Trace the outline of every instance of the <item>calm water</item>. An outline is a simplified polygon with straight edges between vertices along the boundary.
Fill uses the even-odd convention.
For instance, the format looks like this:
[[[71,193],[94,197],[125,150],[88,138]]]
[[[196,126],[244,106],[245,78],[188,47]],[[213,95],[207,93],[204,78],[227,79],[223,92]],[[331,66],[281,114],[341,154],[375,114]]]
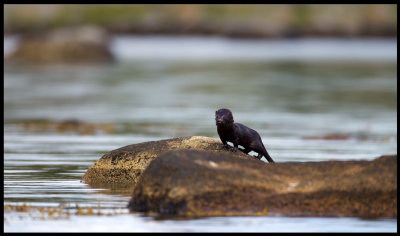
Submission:
[[[222,107],[231,108],[236,120],[258,130],[270,154],[276,162],[366,159],[371,160],[381,155],[397,153],[397,68],[397,40],[341,40],[337,39],[271,40],[232,40],[217,38],[178,37],[115,37],[110,45],[118,60],[113,64],[69,66],[65,65],[41,66],[19,65],[4,63],[4,205],[28,205],[36,207],[61,207],[76,211],[76,206],[97,208],[104,212],[113,212],[112,216],[83,216],[73,215],[68,219],[53,219],[41,220],[27,212],[4,212],[4,231],[314,231],[397,231],[397,220],[363,220],[355,218],[233,217],[221,217],[182,221],[174,220],[157,221],[152,218],[128,213],[126,206],[131,193],[103,188],[91,188],[79,181],[89,167],[106,152],[130,144],[180,136],[202,135],[217,138],[214,117],[215,110]],[[65,132],[38,125],[64,121],[74,119],[91,124],[107,123],[114,126],[112,133],[98,129],[82,136],[77,132]],[[17,42],[15,38],[5,38],[5,53],[9,53]],[[320,137],[333,134],[342,135],[343,139],[327,140]]]

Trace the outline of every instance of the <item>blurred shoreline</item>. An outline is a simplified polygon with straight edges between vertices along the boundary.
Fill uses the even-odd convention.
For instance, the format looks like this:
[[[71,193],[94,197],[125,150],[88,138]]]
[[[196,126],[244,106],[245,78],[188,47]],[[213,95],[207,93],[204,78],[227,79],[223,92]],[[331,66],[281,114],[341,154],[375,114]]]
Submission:
[[[320,64],[329,63],[336,63],[342,64],[351,62],[352,64],[361,63],[395,63],[397,60],[396,48],[397,38],[313,38],[279,39],[236,39],[224,37],[205,36],[171,35],[121,35],[115,34],[110,36],[110,40],[108,48],[116,61],[150,61],[155,60],[159,62],[165,61],[172,62],[220,62],[229,61],[230,63],[239,62],[255,62],[260,61],[274,63],[289,62],[312,62]],[[14,52],[20,48],[21,35],[6,35],[4,38],[4,58],[8,64],[10,57]],[[36,51],[44,51],[36,45]],[[36,56],[34,61],[38,63]],[[34,55],[41,55],[38,52]],[[61,52],[56,55],[62,55]]]
[[[221,36],[235,38],[286,38],[309,37],[397,37],[397,8],[396,4],[388,5],[383,4],[373,5],[246,5],[221,5],[217,4],[205,5],[188,4],[152,5],[96,5],[14,5],[4,4],[4,34],[8,35],[41,32],[59,28],[87,24],[99,26],[111,34],[162,35],[172,35]]]

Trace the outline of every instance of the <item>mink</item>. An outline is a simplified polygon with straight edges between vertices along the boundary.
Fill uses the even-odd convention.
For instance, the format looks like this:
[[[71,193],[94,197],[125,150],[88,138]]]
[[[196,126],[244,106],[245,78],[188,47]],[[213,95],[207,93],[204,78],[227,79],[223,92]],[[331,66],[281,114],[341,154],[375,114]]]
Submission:
[[[223,108],[216,111],[215,116],[216,121],[217,131],[221,140],[223,144],[223,149],[229,149],[227,142],[232,142],[234,146],[233,152],[237,152],[239,144],[244,147],[243,152],[247,154],[251,151],[255,151],[259,155],[255,158],[261,159],[263,155],[269,162],[274,162],[268,153],[263,144],[260,136],[258,132],[244,125],[239,123],[235,123],[233,117],[232,112],[228,109]]]

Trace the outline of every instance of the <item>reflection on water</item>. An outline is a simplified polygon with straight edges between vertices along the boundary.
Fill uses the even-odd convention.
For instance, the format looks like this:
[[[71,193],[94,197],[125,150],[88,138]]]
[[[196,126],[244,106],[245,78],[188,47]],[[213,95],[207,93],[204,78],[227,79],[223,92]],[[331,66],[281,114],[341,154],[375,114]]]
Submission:
[[[4,204],[18,204],[25,203],[36,206],[57,206],[61,203],[78,204],[82,206],[125,209],[130,193],[104,188],[91,188],[78,181],[88,167],[106,152],[130,144],[180,136],[202,135],[217,138],[213,111],[222,107],[231,108],[236,121],[258,130],[271,156],[277,161],[311,161],[361,159],[372,159],[381,155],[397,153],[397,92],[396,41],[321,41],[311,40],[272,42],[239,40],[227,41],[220,39],[190,39],[122,37],[113,40],[113,49],[119,61],[108,65],[57,66],[30,66],[5,63],[4,82]],[[292,222],[295,231],[394,231],[398,221],[366,221],[355,219],[342,219],[269,217],[252,219],[231,217],[169,223],[175,226],[168,228],[162,223],[126,213],[118,219],[121,231],[232,231],[247,231],[249,226],[238,226],[238,221],[257,222],[250,228],[256,231],[275,231]],[[24,222],[30,222],[28,229],[56,231],[56,222],[44,221],[40,226],[33,220],[17,221],[13,214],[5,214],[5,228],[14,231]],[[99,225],[111,220],[100,217],[77,216],[58,223],[65,231],[73,221],[78,232],[96,228],[85,228],[86,222]],[[93,128],[90,132],[60,130],[57,124],[74,119]],[[319,137],[335,136],[344,138],[330,140]],[[96,229],[112,231],[117,229],[104,226]],[[338,228],[323,228],[324,224],[334,225]],[[141,230],[131,228],[142,223]],[[370,50],[360,50],[366,45]],[[276,228],[269,225],[273,221]]]

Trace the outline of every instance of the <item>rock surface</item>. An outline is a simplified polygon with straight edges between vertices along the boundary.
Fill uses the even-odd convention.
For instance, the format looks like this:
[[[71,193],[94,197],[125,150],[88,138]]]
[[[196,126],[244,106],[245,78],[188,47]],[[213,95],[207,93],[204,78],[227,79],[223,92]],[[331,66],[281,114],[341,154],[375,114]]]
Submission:
[[[30,63],[42,64],[53,63],[80,63],[107,62],[113,59],[112,55],[108,47],[109,41],[109,37],[103,29],[93,26],[82,26],[80,27],[64,28],[40,34],[39,33],[33,34],[23,35],[20,41],[17,50],[7,58]]]
[[[130,186],[134,187],[140,176],[152,160],[161,154],[167,151],[179,149],[185,149],[206,150],[217,153],[227,153],[235,157],[241,158],[243,159],[260,161],[257,159],[239,151],[235,153],[222,149],[222,144],[219,140],[211,138],[199,136],[194,136],[190,137],[186,137],[139,143],[130,145],[113,150],[105,154],[88,169],[82,178],[82,180],[92,186],[111,185]]]
[[[143,173],[133,192],[129,205],[130,211],[150,212],[187,217],[234,215],[267,215],[308,216],[351,216],[369,218],[382,217],[397,218],[397,156],[383,156],[372,161],[340,161],[267,163],[257,160],[234,158],[230,153],[214,152],[194,150],[175,150],[163,154],[154,159]]]

